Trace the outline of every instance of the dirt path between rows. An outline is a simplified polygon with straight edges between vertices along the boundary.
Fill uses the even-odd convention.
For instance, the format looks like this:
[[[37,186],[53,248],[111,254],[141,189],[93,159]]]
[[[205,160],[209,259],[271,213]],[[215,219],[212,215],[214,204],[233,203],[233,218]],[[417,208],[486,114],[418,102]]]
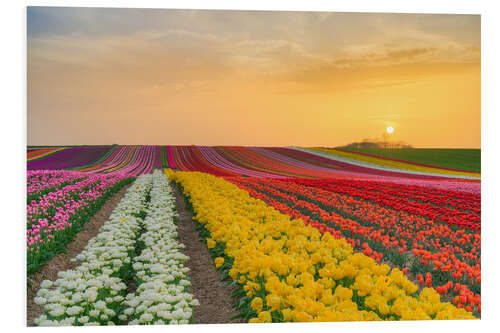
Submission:
[[[41,315],[40,307],[34,303],[34,298],[40,287],[40,283],[44,280],[56,281],[58,272],[75,268],[77,264],[69,261],[81,252],[87,244],[89,240],[96,236],[101,226],[106,222],[116,206],[124,196],[131,184],[128,184],[106,201],[102,207],[96,213],[89,222],[85,223],[82,231],[78,233],[73,241],[68,244],[66,248],[67,252],[57,255],[50,260],[38,271],[34,273],[28,278],[27,298],[27,326],[34,326],[34,320]]]
[[[186,264],[190,270],[187,274],[191,280],[191,285],[189,290],[201,304],[194,309],[194,320],[196,324],[242,323],[242,319],[237,319],[231,320],[232,317],[240,313],[232,307],[233,301],[231,296],[235,289],[228,286],[220,280],[223,278],[213,265],[213,261],[205,244],[201,242],[198,231],[195,228],[195,223],[192,219],[192,213],[187,209],[184,197],[176,186],[172,185],[174,189],[176,198],[176,208],[179,215],[178,220],[178,225],[179,241],[185,245],[184,254],[190,257]]]

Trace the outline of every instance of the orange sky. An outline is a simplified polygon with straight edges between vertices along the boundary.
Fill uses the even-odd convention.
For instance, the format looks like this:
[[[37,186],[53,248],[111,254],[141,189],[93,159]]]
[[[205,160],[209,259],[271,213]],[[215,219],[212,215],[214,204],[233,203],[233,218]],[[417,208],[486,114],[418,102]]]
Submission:
[[[295,146],[336,146],[368,138],[380,138],[388,125],[394,127],[393,140],[401,140],[418,147],[447,147],[480,148],[480,15],[373,14],[351,13],[164,10],[29,7],[28,12],[28,96],[27,123],[28,145],[110,144],[165,144]]]

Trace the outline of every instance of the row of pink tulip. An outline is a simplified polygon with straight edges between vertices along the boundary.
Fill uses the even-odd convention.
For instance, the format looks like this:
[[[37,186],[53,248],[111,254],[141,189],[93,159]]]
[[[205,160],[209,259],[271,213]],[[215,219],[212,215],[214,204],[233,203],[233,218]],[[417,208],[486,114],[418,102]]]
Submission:
[[[460,181],[454,180],[442,180],[438,181],[432,180],[424,180],[405,178],[399,178],[383,177],[385,178],[374,179],[374,180],[394,183],[402,185],[410,185],[426,187],[442,190],[461,192],[471,193],[477,195],[481,195],[481,183],[479,182]]]
[[[90,219],[108,196],[116,191],[125,184],[123,175],[91,174],[69,172],[64,177],[69,181],[73,176],[76,182],[59,188],[55,188],[52,192],[42,195],[27,205],[27,251],[28,273],[37,269],[53,256],[64,249],[67,243],[80,231],[83,224]],[[76,177],[86,177],[82,180],[78,181]],[[66,171],[53,171],[58,173]]]
[[[85,179],[87,176],[79,172],[58,170],[53,171],[49,170],[27,170],[27,193],[28,203],[29,203],[40,196],[60,187],[74,183],[77,181]]]

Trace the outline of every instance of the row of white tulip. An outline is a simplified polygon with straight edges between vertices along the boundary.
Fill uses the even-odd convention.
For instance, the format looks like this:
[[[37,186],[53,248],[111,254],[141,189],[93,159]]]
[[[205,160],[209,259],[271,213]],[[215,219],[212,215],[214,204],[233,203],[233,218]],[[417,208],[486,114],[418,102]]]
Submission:
[[[122,319],[127,319],[131,325],[138,324],[188,324],[192,317],[193,307],[199,304],[187,290],[190,283],[185,275],[188,270],[183,264],[189,258],[182,253],[184,246],[177,241],[178,234],[175,219],[177,215],[175,211],[175,198],[167,177],[162,172],[157,170],[153,174],[153,186],[150,193],[151,199],[148,205],[147,213],[143,226],[145,230],[139,240],[143,242],[144,248],[141,253],[132,260],[138,288],[135,292],[128,294],[124,303],[127,307],[124,311]]]
[[[127,286],[123,281],[130,275],[131,267],[131,256],[135,255],[137,240],[141,227],[142,219],[138,217],[143,212],[147,210],[147,195],[152,187],[153,175],[141,175],[134,183],[114,210],[109,220],[101,228],[98,235],[91,239],[83,251],[74,260],[80,264],[74,269],[59,272],[57,280],[53,282],[49,280],[43,281],[34,302],[41,306],[43,314],[35,320],[35,324],[41,326],[84,325],[113,325],[117,323],[122,323],[124,304]]]

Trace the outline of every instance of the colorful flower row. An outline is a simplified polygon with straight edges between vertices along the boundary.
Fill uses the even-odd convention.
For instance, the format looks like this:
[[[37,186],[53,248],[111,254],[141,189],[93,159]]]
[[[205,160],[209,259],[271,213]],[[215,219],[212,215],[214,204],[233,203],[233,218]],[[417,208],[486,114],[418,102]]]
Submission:
[[[85,179],[87,175],[77,172],[66,171],[38,170],[27,170],[27,202],[28,204],[37,199],[41,196],[64,186],[76,183]]]
[[[54,170],[67,169],[84,166],[98,160],[108,152],[113,146],[81,146],[79,147],[65,147],[53,150],[50,154],[38,157],[32,160],[28,158],[27,167],[28,170]],[[28,151],[28,156],[31,154]]]
[[[427,188],[432,188],[441,190],[458,192],[469,193],[476,195],[481,195],[481,182],[463,181],[453,181],[455,180],[440,181],[426,180],[424,181],[412,179],[398,178],[393,178],[387,177],[382,179],[372,179],[378,181],[382,181],[386,183],[392,183],[404,185],[424,187]]]
[[[66,148],[40,148],[38,149],[28,149],[27,154],[27,161],[32,161],[49,156],[49,155],[65,149]]]
[[[449,294],[457,296],[461,293],[467,296],[468,302],[461,305],[472,311],[480,311],[480,233],[462,230],[454,231],[445,225],[426,220],[423,218],[385,208],[347,196],[299,184],[293,181],[241,178],[226,178],[249,192],[253,197],[263,200],[280,211],[294,218],[299,218],[323,232],[328,232],[336,237],[344,237],[357,250],[379,261],[388,260],[402,268],[410,269],[415,275],[429,273],[430,279],[420,284],[437,287],[459,285],[460,289],[442,288],[437,289],[442,294]]]
[[[375,148],[375,150],[369,153],[360,151],[356,148],[352,149],[340,148],[335,148],[335,150],[340,151],[373,157],[386,160],[390,160],[404,163],[416,165],[433,168],[437,168],[445,170],[460,171],[465,171],[469,172],[476,173],[475,171],[466,170],[447,167],[442,166],[440,161],[436,161],[430,162],[434,164],[421,163],[415,160],[423,159],[421,158],[427,159],[430,157],[431,160],[433,160],[432,155],[439,154],[439,149],[435,150],[431,148],[429,149],[423,149],[422,151],[416,152],[418,154],[411,156],[414,154],[408,154],[408,149],[393,149]],[[465,156],[469,157],[471,153],[467,153],[463,154],[460,154],[462,158]],[[392,157],[393,155],[400,156],[407,156],[403,158],[398,158]],[[442,152],[446,155],[446,152]],[[420,153],[422,156],[420,157]]]
[[[428,189],[388,183],[365,181],[333,179],[323,180],[302,180],[298,179],[293,181],[305,185],[351,196],[369,201],[375,204],[416,215],[423,216],[434,221],[440,221],[448,224],[480,231],[480,220],[481,203],[480,196],[472,194],[449,191],[442,191],[435,189]]]
[[[42,315],[35,320],[35,324],[41,326],[80,325],[111,325],[123,322],[123,302],[127,292],[127,286],[124,282],[129,280],[132,271],[131,264],[131,257],[135,254],[137,239],[141,228],[140,217],[146,211],[147,196],[151,188],[152,175],[143,175],[136,180],[114,210],[109,220],[101,228],[98,235],[91,239],[83,251],[74,260],[79,262],[79,266],[72,270],[58,272],[59,279],[53,282],[49,280],[43,281],[34,302],[43,307]]]
[[[457,179],[457,177],[468,178],[466,176],[430,173],[399,169],[361,162],[357,160],[308,149],[295,147],[261,147],[209,146],[115,146],[81,147],[67,147],[48,156],[34,161],[28,161],[28,169],[70,169],[85,172],[108,173],[123,173],[133,176],[151,172],[156,168],[165,167],[187,171],[200,171],[219,176],[238,176],[280,178],[296,177],[303,178],[351,178],[401,181],[416,180],[427,180],[430,186],[452,186],[456,188],[472,188],[477,190],[479,184],[471,185],[467,179]],[[478,181],[478,177],[473,177],[474,181]]]
[[[177,215],[175,211],[175,197],[166,177],[162,171],[156,170],[153,174],[153,186],[150,194],[151,200],[148,205],[147,212],[143,225],[145,231],[138,240],[144,245],[144,249],[133,261],[133,267],[136,278],[137,290],[128,294],[124,303],[128,307],[123,311],[130,325],[139,324],[188,324],[192,318],[193,307],[200,303],[186,290],[190,284],[185,274],[189,269],[182,264],[190,258],[181,253],[184,245],[178,242],[177,227],[174,220]]]
[[[121,173],[134,176],[151,173],[156,168],[161,168],[162,164],[160,146],[116,146],[109,155],[107,155],[105,159],[79,169],[79,171],[86,172],[111,173]]]
[[[274,189],[242,181],[238,181],[233,178],[228,178],[228,180],[247,192],[253,197],[261,200],[282,213],[294,218],[303,220],[305,225],[309,225],[317,229],[322,233],[327,232],[337,239],[343,238],[347,242],[358,252],[362,252],[380,263],[383,258],[387,260],[388,256],[374,250],[370,247],[368,243],[372,243],[371,240],[364,235],[372,230],[363,227],[358,223],[352,220],[343,218],[342,216],[332,213],[328,213],[315,205],[297,199],[292,195],[286,195]],[[324,217],[330,214],[337,225],[326,222]],[[315,218],[315,214],[319,214],[320,219]]]
[[[67,243],[72,240],[86,222],[91,218],[110,196],[133,180],[120,175],[76,174],[72,172],[64,171],[69,173],[71,177],[85,177],[80,181],[64,186],[41,196],[27,205],[27,265],[29,274],[41,267],[46,261],[56,254],[64,250]]]
[[[300,220],[293,220],[261,201],[253,198],[245,191],[221,178],[197,172],[175,172],[166,169],[167,176],[182,187],[182,191],[189,199],[195,214],[194,219],[205,229],[201,232],[215,260],[215,265],[232,279],[237,287],[236,296],[240,297],[238,304],[244,318],[254,322],[325,321],[396,320],[435,319],[474,319],[471,314],[448,303],[441,302],[438,294],[433,288],[425,288],[417,295],[418,286],[408,280],[399,269],[378,264],[372,259],[360,253],[354,254],[352,247],[343,239],[336,239],[328,233],[321,234],[317,229],[306,225]]]
[[[330,154],[355,160],[388,167],[392,168],[437,174],[459,176],[480,177],[480,173],[445,169],[441,168],[420,165],[388,159],[381,158],[364,154],[360,154],[343,150],[323,148],[309,148],[312,150],[323,152]]]
[[[465,211],[471,211],[480,215],[481,203],[480,195],[469,193],[421,186],[418,184],[402,184],[377,181],[373,180],[367,181],[352,179],[323,179],[321,180],[316,180],[318,183],[325,182],[325,184],[332,183],[356,188],[378,193],[382,193],[402,197],[421,202],[430,203],[436,206],[445,206],[454,208]],[[317,182],[312,184],[317,187]],[[300,182],[302,180],[296,179]]]

